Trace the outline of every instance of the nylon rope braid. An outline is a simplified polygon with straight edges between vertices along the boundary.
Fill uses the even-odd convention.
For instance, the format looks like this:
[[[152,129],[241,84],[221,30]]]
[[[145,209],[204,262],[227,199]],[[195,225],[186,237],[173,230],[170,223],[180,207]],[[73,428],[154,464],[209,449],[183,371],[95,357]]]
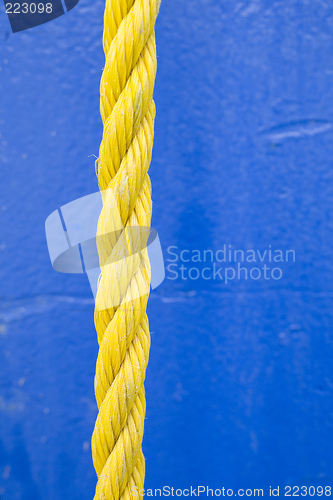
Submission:
[[[96,169],[100,189],[103,196],[103,206],[98,223],[97,236],[102,235],[103,244],[96,240],[101,263],[117,261],[116,255],[121,257],[128,242],[127,228],[150,228],[152,205],[150,179],[147,172],[151,161],[154,133],[155,104],[152,98],[156,72],[156,48],[154,27],[161,0],[107,0],[105,9],[103,43],[106,61],[101,80],[100,95],[100,106],[104,129]],[[95,309],[95,323],[99,345],[95,379],[95,393],[99,410],[92,438],[93,462],[98,478],[94,500],[126,499],[134,498],[132,487],[143,488],[145,469],[142,445],[145,411],[144,379],[149,356],[150,338],[146,309],[150,283],[150,268],[147,250],[143,248],[132,261],[131,269],[120,259],[115,266],[102,266]],[[111,204],[108,195],[110,189],[117,195]],[[119,299],[110,305],[108,299],[111,294]],[[119,212],[120,221],[116,221],[115,213]],[[116,231],[120,225],[125,229],[121,232]],[[139,237],[147,242],[147,234]],[[110,206],[116,204],[116,212]]]

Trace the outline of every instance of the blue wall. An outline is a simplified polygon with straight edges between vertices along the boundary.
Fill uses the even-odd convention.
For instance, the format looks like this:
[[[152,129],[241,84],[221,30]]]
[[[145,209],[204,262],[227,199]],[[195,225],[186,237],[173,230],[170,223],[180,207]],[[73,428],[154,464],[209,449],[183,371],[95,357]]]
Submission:
[[[208,485],[212,488],[264,488],[267,497],[269,486],[332,484],[333,347],[332,343],[333,143],[333,4],[324,0],[245,0],[240,3],[223,0],[163,1],[157,24],[158,72],[155,93],[157,110],[155,147],[151,170],[154,208],[153,225],[158,230],[166,260],[171,244],[179,251],[231,248],[264,252],[267,248],[295,251],[296,262],[281,263],[282,279],[198,280],[167,279],[151,295],[148,310],[152,334],[152,347],[146,383],[147,413],[144,442],[147,487]],[[0,12],[0,382],[0,492],[2,500],[92,500],[96,483],[89,444],[96,416],[93,382],[97,345],[93,321],[93,298],[85,275],[63,275],[52,271],[43,228],[46,217],[59,206],[97,190],[93,155],[98,155],[102,129],[99,113],[99,82],[103,66],[102,36],[103,2],[82,0],[74,10],[49,24],[13,35],[2,6]]]

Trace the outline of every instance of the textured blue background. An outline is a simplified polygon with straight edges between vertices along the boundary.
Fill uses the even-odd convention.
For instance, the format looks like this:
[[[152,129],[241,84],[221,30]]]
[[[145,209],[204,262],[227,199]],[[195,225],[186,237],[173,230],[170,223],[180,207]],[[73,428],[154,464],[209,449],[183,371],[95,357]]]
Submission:
[[[158,71],[155,94],[157,107],[156,136],[151,172],[154,205],[153,226],[158,230],[166,258],[169,244],[182,249],[220,249],[225,244],[240,248],[296,250],[296,262],[284,266],[281,281],[236,281],[229,283],[168,279],[152,293],[148,309],[152,333],[151,357],[147,375],[147,414],[144,442],[147,487],[206,485],[215,488],[264,488],[267,494],[269,486],[333,484],[332,457],[333,376],[332,369],[332,279],[333,37],[333,3],[323,0],[246,0],[239,2],[208,0],[164,0],[157,23]],[[93,301],[86,276],[57,274],[51,267],[45,242],[44,221],[59,206],[97,190],[93,154],[98,155],[102,129],[99,113],[99,82],[103,66],[102,36],[103,2],[82,0],[73,11],[46,25],[13,35],[2,5],[0,11],[0,297],[0,487],[3,500],[92,500],[96,483],[89,445],[96,415],[93,382],[97,345],[93,321]]]

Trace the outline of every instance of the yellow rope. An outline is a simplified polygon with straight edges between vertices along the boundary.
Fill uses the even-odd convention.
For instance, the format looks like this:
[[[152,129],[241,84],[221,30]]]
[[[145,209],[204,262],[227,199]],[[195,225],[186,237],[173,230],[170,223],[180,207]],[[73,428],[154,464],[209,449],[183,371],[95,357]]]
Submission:
[[[135,492],[143,487],[145,468],[142,445],[145,410],[144,378],[149,355],[150,339],[146,310],[150,281],[150,267],[146,249],[134,255],[136,249],[140,250],[147,239],[147,234],[132,238],[125,232],[127,228],[150,227],[152,206],[150,180],[147,173],[151,159],[154,133],[155,106],[152,97],[156,71],[156,51],[154,27],[161,0],[106,0],[103,43],[106,60],[101,82],[101,113],[104,129],[97,166],[99,185],[103,192],[103,208],[99,220],[97,233],[100,237],[97,244],[102,267],[95,309],[95,322],[99,344],[99,351],[96,368],[95,391],[99,411],[92,439],[93,462],[98,476],[95,500],[127,499],[136,498]],[[121,260],[110,266],[104,264],[124,256],[124,248],[128,248],[126,255],[133,255],[131,263]]]

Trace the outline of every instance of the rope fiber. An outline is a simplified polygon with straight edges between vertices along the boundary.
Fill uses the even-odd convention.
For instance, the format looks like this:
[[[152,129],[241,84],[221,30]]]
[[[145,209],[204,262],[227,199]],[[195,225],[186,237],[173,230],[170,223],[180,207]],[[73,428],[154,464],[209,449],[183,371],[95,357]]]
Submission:
[[[141,241],[134,241],[134,247],[144,248],[130,266],[119,258],[124,256],[124,247],[133,245],[126,233],[127,228],[150,228],[152,207],[150,179],[147,172],[151,161],[154,133],[155,104],[152,98],[156,72],[156,51],[154,27],[161,0],[105,0],[103,45],[106,59],[100,87],[101,98],[100,107],[104,128],[96,170],[103,199],[103,208],[98,222],[97,243],[101,268],[95,311],[95,323],[99,345],[99,351],[96,365],[95,392],[99,411],[92,438],[92,451],[94,465],[98,478],[94,500],[109,500],[137,498],[137,491],[143,488],[145,468],[142,446],[145,412],[144,379],[149,356],[150,338],[146,309],[150,283],[150,267],[147,251]],[[116,194],[112,203],[108,194],[110,190]],[[116,262],[116,266],[108,266],[103,263]],[[139,238],[147,240],[147,231]]]

